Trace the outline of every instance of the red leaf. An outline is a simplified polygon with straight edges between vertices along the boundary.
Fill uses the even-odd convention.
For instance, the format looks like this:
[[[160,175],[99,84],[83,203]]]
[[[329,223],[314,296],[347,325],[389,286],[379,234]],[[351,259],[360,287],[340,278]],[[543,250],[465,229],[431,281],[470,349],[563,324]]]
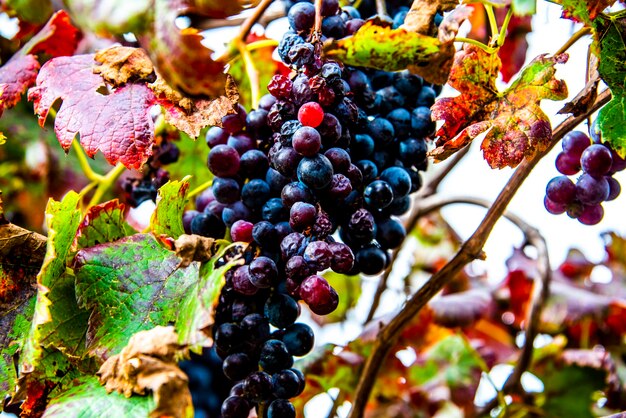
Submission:
[[[0,70],[0,117],[4,110],[15,106],[20,100],[22,95],[30,86],[34,85],[40,65],[35,54],[46,54],[54,57],[73,54],[77,46],[79,35],[79,31],[71,25],[68,15],[65,11],[59,11],[52,16],[46,25],[17,52]]]
[[[471,325],[480,318],[487,316],[491,310],[493,300],[490,293],[481,289],[472,289],[467,291],[446,295],[432,301],[428,304],[434,313],[434,322],[439,325],[446,327],[466,327]]]
[[[567,96],[567,88],[564,81],[556,79],[554,65],[568,60],[566,54],[550,57],[543,55],[536,58],[527,66],[507,90],[499,93],[495,87],[495,81],[500,65],[500,59],[473,45],[466,44],[463,50],[458,52],[449,79],[450,85],[462,94],[452,98],[445,98],[437,101],[432,108],[432,116],[434,120],[444,120],[444,124],[438,131],[437,147],[429,154],[441,161],[467,145],[479,135],[485,134],[481,147],[484,157],[492,168],[515,167],[526,157],[530,157],[537,151],[545,150],[550,141],[552,132],[548,118],[538,105],[542,99],[561,100]]]
[[[20,100],[22,95],[28,88],[34,84],[40,66],[35,56],[31,55],[21,55],[15,54],[0,70],[0,117],[4,110],[15,106]]]
[[[144,84],[128,84],[111,92],[99,93],[107,87],[101,76],[93,73],[94,54],[55,58],[44,65],[37,78],[37,86],[29,90],[29,100],[34,101],[35,112],[39,115],[39,124],[43,125],[51,107],[59,99],[64,100],[55,119],[55,133],[63,148],[67,151],[76,135],[80,133],[80,142],[88,155],[93,157],[99,149],[110,164],[120,162],[129,168],[137,169],[150,157],[154,139],[154,125],[149,112],[150,108],[155,102],[154,93]]]

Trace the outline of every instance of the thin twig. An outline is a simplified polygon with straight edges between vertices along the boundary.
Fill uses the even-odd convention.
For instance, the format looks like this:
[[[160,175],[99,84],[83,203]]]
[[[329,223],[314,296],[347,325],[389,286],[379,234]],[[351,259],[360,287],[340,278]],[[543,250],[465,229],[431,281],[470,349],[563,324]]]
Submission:
[[[413,199],[414,204],[410,215],[405,224],[405,228],[407,233],[415,228],[420,215],[416,212],[417,202],[424,198],[435,194],[440,184],[445,178],[462,159],[468,152],[470,147],[467,146],[453,156],[450,160],[427,184],[423,186]],[[367,323],[372,320],[379,306],[382,295],[387,288],[387,283],[395,262],[399,253],[399,248],[392,252],[388,266],[380,277],[365,323]]]
[[[236,39],[244,42],[247,36],[255,23],[257,23],[269,6],[272,4],[273,0],[262,0],[254,9],[252,14],[244,20],[242,24],[239,32]]]
[[[591,28],[589,27],[584,27],[581,29],[573,34],[559,50],[554,53],[555,56],[561,54],[565,52],[574,44],[580,39],[584,36],[591,33]]]
[[[322,12],[321,14],[322,6],[322,0],[315,0],[315,12],[314,31],[313,38],[315,39],[319,39],[321,38],[322,28]]]
[[[550,146],[542,152],[538,152],[530,159],[524,160],[518,167],[487,212],[484,218],[474,233],[462,246],[452,259],[440,270],[431,277],[406,303],[399,313],[384,327],[380,331],[373,348],[362,369],[355,393],[353,405],[348,418],[358,418],[362,417],[377,375],[389,351],[392,347],[401,331],[416,316],[429,300],[433,298],[466,264],[475,259],[481,254],[482,248],[494,226],[519,188],[538,162],[565,134],[573,129],[587,117],[589,113],[594,112],[608,102],[611,96],[610,91],[606,90],[599,95],[594,104],[588,111],[580,115],[570,117],[560,124],[554,131]]]

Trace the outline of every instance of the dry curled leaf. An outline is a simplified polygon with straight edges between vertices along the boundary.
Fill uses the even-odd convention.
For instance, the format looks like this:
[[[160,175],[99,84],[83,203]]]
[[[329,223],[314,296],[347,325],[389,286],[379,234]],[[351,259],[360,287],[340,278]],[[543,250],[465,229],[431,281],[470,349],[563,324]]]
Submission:
[[[153,65],[148,55],[143,49],[117,46],[116,46],[99,51],[94,58],[98,65],[94,66],[94,73],[99,74],[109,83],[114,86],[119,86],[131,81],[154,81],[155,76]]]
[[[402,27],[408,31],[429,35],[433,36],[437,31],[434,21],[436,14],[452,10],[459,4],[459,0],[417,0],[412,3],[411,8],[407,14],[405,21]]]
[[[198,235],[190,235],[184,234],[174,241],[174,248],[177,256],[181,258],[181,267],[188,267],[193,261],[206,262],[217,252],[217,241],[212,238],[205,237]]]
[[[148,392],[153,392],[156,405],[156,409],[151,412],[150,417],[163,417],[184,418],[193,416],[193,407],[186,374],[178,367],[177,362],[187,350],[178,343],[178,337],[172,326],[166,327],[158,326],[150,330],[138,332],[130,338],[128,345],[117,355],[112,356],[103,364],[98,372],[100,380],[108,392],[117,391],[130,398],[133,394],[144,395]]]

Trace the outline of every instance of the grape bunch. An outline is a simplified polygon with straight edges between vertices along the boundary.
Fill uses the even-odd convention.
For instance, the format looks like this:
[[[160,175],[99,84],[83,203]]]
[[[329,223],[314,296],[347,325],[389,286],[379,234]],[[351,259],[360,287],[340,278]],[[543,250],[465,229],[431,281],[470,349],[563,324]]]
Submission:
[[[424,83],[420,77],[405,72],[393,73],[347,67],[321,58],[321,42],[326,37],[342,37],[355,32],[363,23],[356,8],[340,8],[337,0],[322,1],[322,34],[312,34],[316,8],[309,2],[295,3],[288,12],[289,29],[278,45],[278,55],[292,70],[291,76],[275,75],[268,85],[269,94],[261,98],[258,109],[247,112],[241,105],[236,113],[223,118],[222,127],[212,127],[205,138],[210,149],[207,165],[214,177],[212,186],[196,198],[196,209],[185,212],[183,222],[186,232],[216,238],[229,234],[232,241],[250,243],[243,255],[245,264],[227,270],[217,309],[214,330],[215,351],[223,359],[223,374],[235,383],[220,412],[224,418],[246,417],[252,407],[269,418],[294,418],[296,411],[289,400],[304,391],[305,378],[293,365],[295,357],[306,355],[314,346],[314,333],[308,325],[298,322],[301,299],[316,315],[327,315],[338,307],[339,295],[320,273],[329,269],[341,274],[378,274],[389,265],[389,251],[401,245],[407,233],[397,217],[410,210],[410,195],[421,187],[420,171],[427,169],[427,138],[435,132],[429,109],[437,94],[437,87]]]
[[[615,200],[621,191],[620,183],[612,176],[617,172],[624,170],[626,166],[626,161],[622,158],[606,143],[601,143],[599,138],[595,141],[591,140],[587,134],[579,131],[574,131],[567,134],[562,141],[562,150],[556,158],[556,169],[564,175],[555,177],[548,183],[544,202],[547,212],[554,214],[566,213],[572,218],[576,218],[584,225],[593,225],[600,222],[604,214],[602,202]],[[583,169],[575,184],[568,176],[578,174]]]

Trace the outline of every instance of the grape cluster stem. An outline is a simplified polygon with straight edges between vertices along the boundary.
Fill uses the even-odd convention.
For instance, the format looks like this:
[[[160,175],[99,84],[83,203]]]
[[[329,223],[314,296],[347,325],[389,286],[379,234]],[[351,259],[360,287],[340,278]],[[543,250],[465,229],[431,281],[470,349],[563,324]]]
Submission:
[[[387,324],[381,328],[370,356],[368,356],[361,371],[354,397],[353,405],[348,418],[358,418],[362,417],[378,373],[388,353],[402,331],[427,303],[470,262],[480,257],[484,245],[499,218],[503,216],[506,208],[517,191],[536,165],[564,135],[586,119],[591,114],[607,103],[612,96],[608,89],[600,93],[592,106],[583,114],[569,117],[554,129],[552,139],[548,148],[542,152],[538,152],[531,158],[522,161],[487,212],[477,229],[448,263],[428,280],[406,303],[397,315]],[[531,318],[537,321],[542,303],[532,303],[534,307],[531,311]],[[530,355],[523,352],[532,350],[532,339],[527,339],[524,346],[531,346],[522,351],[522,356],[528,357],[525,363],[530,363]],[[525,359],[520,358],[518,369],[514,376],[521,375],[528,365],[521,362]],[[549,290],[547,286],[543,286],[538,301],[543,302],[544,294]],[[519,385],[511,377],[508,382],[510,387]],[[530,324],[528,328],[534,328]]]

